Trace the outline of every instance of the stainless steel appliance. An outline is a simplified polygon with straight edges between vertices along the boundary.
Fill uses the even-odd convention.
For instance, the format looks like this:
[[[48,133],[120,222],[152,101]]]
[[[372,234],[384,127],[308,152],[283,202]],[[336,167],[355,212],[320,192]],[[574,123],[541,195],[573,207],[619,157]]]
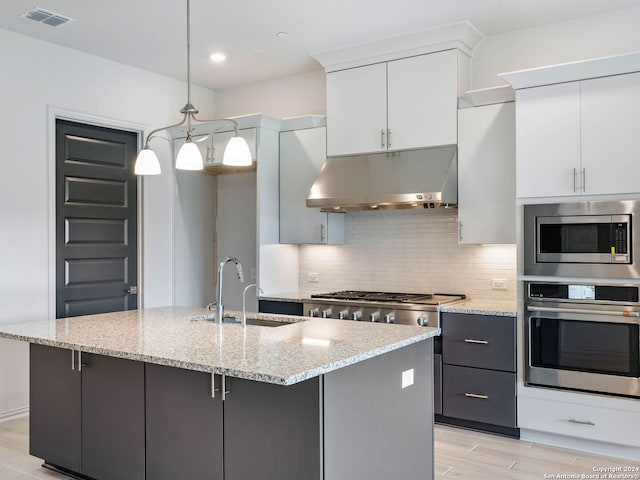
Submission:
[[[524,275],[555,275],[573,277],[630,279],[640,276],[640,263],[635,257],[634,253],[640,253],[640,235],[634,235],[634,221],[640,221],[640,201],[617,201],[615,202],[591,202],[533,205],[524,205]]]
[[[438,306],[464,300],[466,295],[456,294],[397,293],[385,292],[347,291],[339,291],[312,295],[310,299],[304,303],[304,314],[313,317],[317,317],[399,324],[439,327],[439,321],[437,313]]]
[[[640,317],[639,286],[622,284],[553,283],[525,282],[525,384],[633,397],[640,398],[640,356],[639,352],[640,334]]]

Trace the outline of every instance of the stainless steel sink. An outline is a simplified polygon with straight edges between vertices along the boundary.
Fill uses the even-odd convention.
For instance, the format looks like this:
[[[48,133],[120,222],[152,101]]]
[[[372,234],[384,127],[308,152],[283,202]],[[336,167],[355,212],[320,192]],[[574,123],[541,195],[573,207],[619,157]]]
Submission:
[[[246,323],[248,325],[270,327],[277,327],[291,324],[290,323],[271,320],[250,318],[247,318]],[[241,325],[243,323],[239,319],[232,317],[224,317],[224,323],[231,324],[237,324]]]
[[[296,322],[283,322],[272,320],[251,318],[247,318],[246,324],[254,326],[275,327],[283,326],[288,325]],[[206,315],[201,315],[189,317],[191,321],[214,321],[216,317],[212,314],[204,314]],[[228,324],[234,324],[241,325],[242,323],[240,319],[236,317],[230,316],[225,316],[223,323]]]

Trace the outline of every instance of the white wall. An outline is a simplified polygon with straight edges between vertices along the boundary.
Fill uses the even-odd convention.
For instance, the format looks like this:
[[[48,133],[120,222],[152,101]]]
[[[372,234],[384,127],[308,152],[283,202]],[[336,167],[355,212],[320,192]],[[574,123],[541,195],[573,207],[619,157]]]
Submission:
[[[326,110],[326,78],[323,70],[319,70],[303,74],[290,76],[265,82],[217,91],[216,96],[216,113],[218,117],[234,116],[255,113],[264,113],[283,118],[311,114],[324,114]]]
[[[49,124],[48,109],[53,106],[57,109],[113,120],[114,124],[134,124],[149,130],[176,122],[179,118],[179,110],[186,101],[186,84],[178,81],[0,29],[0,63],[4,66],[0,78],[0,103],[3,108],[0,125],[4,140],[0,170],[0,219],[3,247],[0,251],[0,324],[47,318],[50,313],[49,297],[52,290],[49,252],[50,240],[50,207],[49,176],[55,173],[49,169]],[[145,245],[144,304],[150,306],[172,303],[173,249],[172,200],[173,181],[169,143],[156,140],[163,166],[163,175],[143,180],[143,206]],[[27,344],[0,340],[0,414],[25,407],[28,401],[27,367],[28,363]],[[213,114],[214,92],[200,88],[193,88],[194,102],[206,117]]]
[[[640,6],[602,15],[581,18],[581,19],[487,37],[475,50],[472,65],[472,89],[484,88],[506,84],[496,75],[500,73],[620,54],[640,51]]]

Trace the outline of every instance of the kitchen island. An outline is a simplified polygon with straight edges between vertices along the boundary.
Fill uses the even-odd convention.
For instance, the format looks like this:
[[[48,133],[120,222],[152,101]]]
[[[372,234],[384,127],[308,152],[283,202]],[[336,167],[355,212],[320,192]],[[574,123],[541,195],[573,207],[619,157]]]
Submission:
[[[49,466],[100,480],[192,478],[223,479],[433,479],[433,386],[432,339],[440,329],[264,314],[248,315],[249,321],[279,326],[220,324],[209,321],[211,313],[203,309],[169,307],[0,326],[0,336],[31,342],[30,451]]]

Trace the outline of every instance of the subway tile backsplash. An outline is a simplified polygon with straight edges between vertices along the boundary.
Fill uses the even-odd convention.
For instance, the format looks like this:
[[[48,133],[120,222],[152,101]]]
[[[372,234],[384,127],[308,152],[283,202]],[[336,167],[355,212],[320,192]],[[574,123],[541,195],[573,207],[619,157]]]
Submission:
[[[429,211],[415,210],[404,210],[373,212],[354,212],[346,214],[347,243],[339,246],[307,245],[300,246],[300,290],[322,292],[349,289],[387,291],[465,293],[469,298],[499,300],[516,300],[516,245],[458,245],[457,209],[438,208]],[[506,290],[492,290],[492,279],[505,279]],[[309,282],[309,273],[317,273],[319,282]]]

